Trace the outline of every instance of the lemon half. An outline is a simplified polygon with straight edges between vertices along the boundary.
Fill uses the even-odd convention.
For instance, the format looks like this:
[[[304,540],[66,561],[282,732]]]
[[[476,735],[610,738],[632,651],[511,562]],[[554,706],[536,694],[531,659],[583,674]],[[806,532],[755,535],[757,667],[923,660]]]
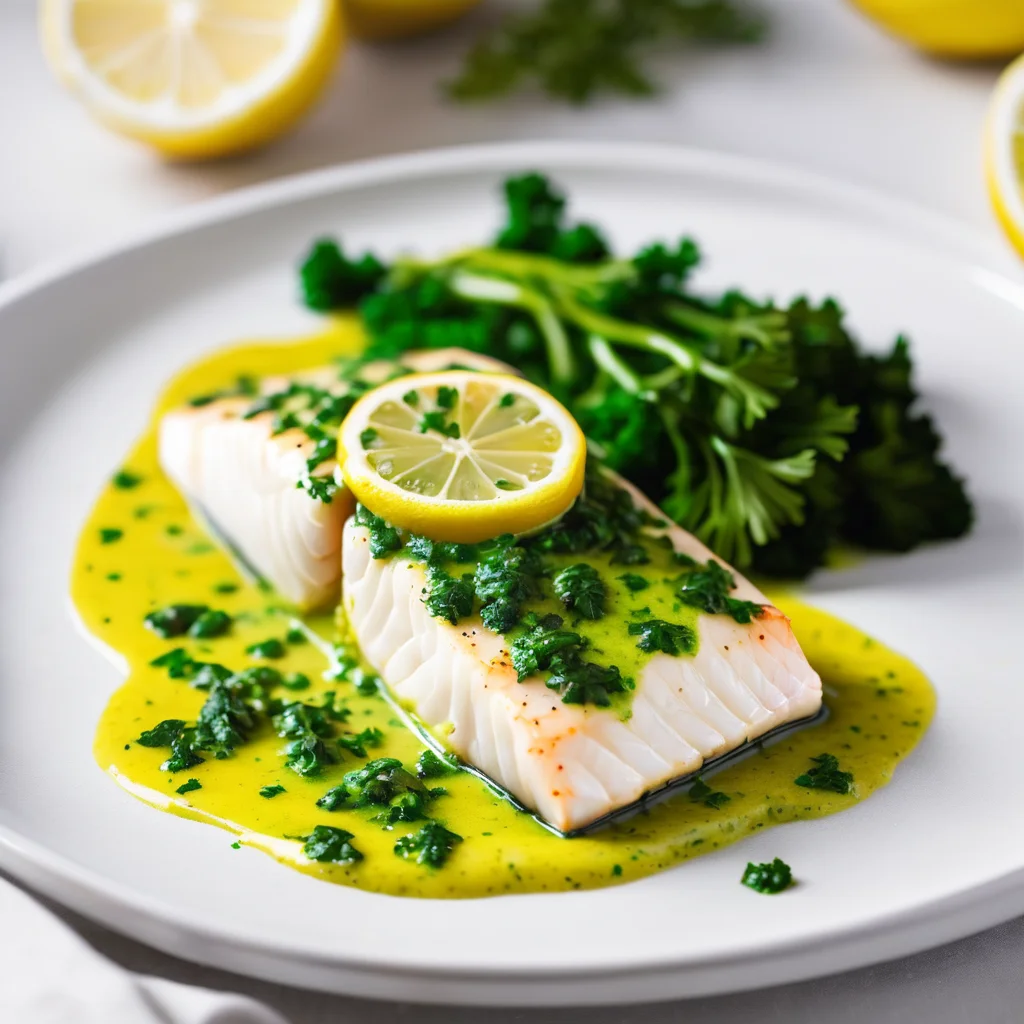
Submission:
[[[985,137],[985,153],[986,175],[990,196],[997,215],[1010,241],[1024,256],[1024,56],[1008,67],[1000,79],[992,98],[986,122]]]
[[[344,33],[338,0],[44,0],[41,9],[43,43],[52,68],[100,119],[119,132],[144,141],[167,155],[184,158],[207,158],[245,150],[272,139],[292,125],[318,97],[334,69]]]
[[[1024,49],[1024,2],[1020,0],[852,0],[853,4],[892,34],[929,53],[944,57],[970,59],[1017,55]]]
[[[464,371],[406,375],[375,388],[354,405],[341,427],[338,459],[345,482],[360,502],[393,525],[441,541],[479,542],[505,533],[524,534],[550,522],[569,509],[583,487],[587,443],[571,414],[547,392],[517,377]]]

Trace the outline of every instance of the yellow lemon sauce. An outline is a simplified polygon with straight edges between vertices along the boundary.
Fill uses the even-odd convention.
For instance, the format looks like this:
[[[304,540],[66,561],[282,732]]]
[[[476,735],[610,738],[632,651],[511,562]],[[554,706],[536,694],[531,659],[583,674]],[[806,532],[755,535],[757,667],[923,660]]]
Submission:
[[[85,628],[126,665],[128,677],[112,696],[97,729],[94,751],[98,764],[133,795],[167,812],[226,828],[236,843],[260,848],[288,866],[329,881],[396,896],[463,897],[600,887],[636,879],[737,841],[768,826],[824,816],[850,808],[890,781],[895,766],[915,747],[932,719],[936,698],[929,682],[911,662],[849,625],[780,592],[769,595],[790,617],[803,650],[824,679],[827,718],[749,749],[749,753],[704,776],[708,786],[730,798],[716,809],[681,792],[601,831],[571,838],[556,836],[474,775],[460,771],[433,782],[447,792],[430,803],[429,814],[463,838],[442,867],[428,868],[394,854],[396,839],[415,832],[421,823],[382,827],[367,809],[323,810],[315,801],[370,757],[396,757],[411,769],[426,743],[381,694],[362,695],[348,682],[330,680],[328,652],[336,630],[331,614],[305,617],[308,638],[300,643],[293,630],[301,617],[273,593],[244,579],[227,554],[209,538],[157,465],[156,427],[161,414],[189,398],[230,386],[241,375],[292,373],[359,351],[359,325],[341,319],[322,335],[296,342],[252,343],[217,353],[182,372],[163,393],[148,429],[99,498],[81,536],[73,571],[72,596]],[[330,690],[350,713],[344,730],[380,729],[384,741],[361,758],[350,752],[316,777],[302,777],[286,767],[283,741],[266,722],[230,755],[175,772],[160,770],[169,751],[136,743],[140,734],[166,719],[194,721],[207,695],[150,662],[178,646],[197,660],[221,663],[234,671],[259,664],[310,678],[307,690],[274,695],[316,703]],[[162,639],[143,626],[144,615],[172,604],[203,604],[227,612],[234,620],[229,633],[214,639]],[[303,855],[303,841],[317,824],[347,829],[364,859],[352,865],[318,862]],[[824,751],[835,755],[856,780],[851,794],[797,787],[793,781]],[[285,641],[283,658],[255,662],[245,648],[270,638]],[[273,796],[261,796],[263,787],[284,787]]]

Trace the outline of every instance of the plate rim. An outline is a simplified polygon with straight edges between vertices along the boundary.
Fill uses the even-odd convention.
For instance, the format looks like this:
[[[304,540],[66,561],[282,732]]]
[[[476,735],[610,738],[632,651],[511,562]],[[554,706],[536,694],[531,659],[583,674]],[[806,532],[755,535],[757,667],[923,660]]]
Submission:
[[[703,958],[669,956],[623,967],[595,962],[584,967],[544,965],[502,970],[454,965],[442,972],[436,965],[406,960],[400,965],[278,944],[216,926],[79,865],[5,825],[0,825],[0,869],[108,927],[174,955],[249,974],[246,957],[259,959],[261,976],[295,985],[295,969],[305,974],[302,984],[335,992],[440,1003],[453,1002],[452,985],[469,985],[465,1002],[477,1004],[573,1005],[661,999],[749,989],[822,975],[912,954],[976,932],[1024,912],[1024,868],[936,901],[818,937],[755,945]],[[502,172],[519,165],[592,168],[626,173],[637,166],[664,173],[717,174],[728,181],[783,193],[794,191],[836,209],[870,214],[873,223],[920,239],[940,240],[948,255],[976,262],[975,272],[1000,276],[1014,303],[1024,310],[1024,272],[1007,246],[968,223],[875,190],[771,161],[666,144],[541,141],[524,141],[439,148],[366,160],[275,179],[172,210],[139,229],[20,274],[0,284],[0,319],[9,308],[95,267],[174,238],[308,199],[349,191],[369,183],[415,181],[439,174]],[[188,936],[201,944],[191,952],[182,940]],[[525,980],[539,985],[533,992],[519,990]],[[600,988],[583,988],[601,977]]]

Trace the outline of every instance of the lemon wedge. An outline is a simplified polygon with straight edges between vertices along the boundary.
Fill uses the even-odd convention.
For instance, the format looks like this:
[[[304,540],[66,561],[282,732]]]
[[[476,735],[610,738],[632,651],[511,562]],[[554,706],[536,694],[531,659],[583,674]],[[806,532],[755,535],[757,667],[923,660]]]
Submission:
[[[481,0],[346,0],[345,6],[352,33],[360,39],[379,40],[410,36],[433,30],[457,18],[478,4]]]
[[[986,175],[990,196],[996,213],[1010,241],[1024,256],[1024,56],[1009,66],[1000,78],[990,104],[985,131],[985,155]]]
[[[1020,0],[851,0],[857,8],[892,34],[928,53],[944,57],[970,59],[1017,55],[1024,49],[1024,3]]]
[[[460,370],[404,376],[377,387],[357,401],[341,426],[337,458],[346,484],[361,503],[393,525],[441,541],[479,542],[505,533],[524,534],[553,521],[570,507],[582,489],[586,457],[586,440],[571,414],[547,392],[517,377]]]
[[[292,125],[317,98],[333,71],[344,32],[338,0],[42,0],[41,27],[44,45],[51,66],[97,117],[117,131],[147,143],[169,156],[193,159],[215,157],[244,150],[271,140]]]

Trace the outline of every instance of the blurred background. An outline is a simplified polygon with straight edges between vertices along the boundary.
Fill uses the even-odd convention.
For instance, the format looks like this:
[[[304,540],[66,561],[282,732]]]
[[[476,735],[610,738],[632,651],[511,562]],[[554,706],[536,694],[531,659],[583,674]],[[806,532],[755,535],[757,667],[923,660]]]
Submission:
[[[460,101],[445,86],[459,77],[474,46],[507,47],[512,18],[555,7],[541,31],[557,59],[588,61],[586,26],[572,10],[593,5],[572,0],[360,0],[356,27],[376,33],[416,29],[428,13],[444,17],[467,7],[465,14],[427,33],[387,42],[354,38],[352,25],[340,30],[339,59],[320,59],[318,73],[326,76],[318,102],[292,128],[253,152],[229,155],[238,133],[206,143],[206,150],[222,144],[229,154],[214,162],[170,162],[145,143],[136,142],[102,124],[72,66],[79,54],[42,53],[37,6],[32,0],[0,0],[0,246],[7,275],[125,233],[185,203],[291,173],[394,152],[503,139],[580,138],[661,141],[781,161],[898,195],[992,230],[981,159],[985,114],[1000,71],[1014,51],[1024,49],[1024,4],[1010,0],[860,0],[892,20],[891,8],[909,11],[899,29],[941,49],[960,39],[968,54],[994,52],[998,57],[963,61],[935,58],[897,38],[848,0],[736,0],[696,27],[727,38],[687,44],[661,26],[636,51],[635,65],[654,87],[651,95],[628,95],[633,82],[598,83],[587,103],[565,102],[526,69],[507,94]],[[84,0],[76,8],[95,14],[78,28],[82,53],[97,52],[110,63],[107,32],[123,50],[134,43],[113,30],[136,0]],[[256,9],[261,15],[286,19],[300,0],[223,0],[229,15]],[[501,87],[501,72],[469,76],[469,91]],[[70,0],[47,2],[55,20],[76,7]],[[155,6],[189,13],[190,0]],[[307,87],[281,85],[286,96]],[[631,0],[635,12],[652,0]]]

